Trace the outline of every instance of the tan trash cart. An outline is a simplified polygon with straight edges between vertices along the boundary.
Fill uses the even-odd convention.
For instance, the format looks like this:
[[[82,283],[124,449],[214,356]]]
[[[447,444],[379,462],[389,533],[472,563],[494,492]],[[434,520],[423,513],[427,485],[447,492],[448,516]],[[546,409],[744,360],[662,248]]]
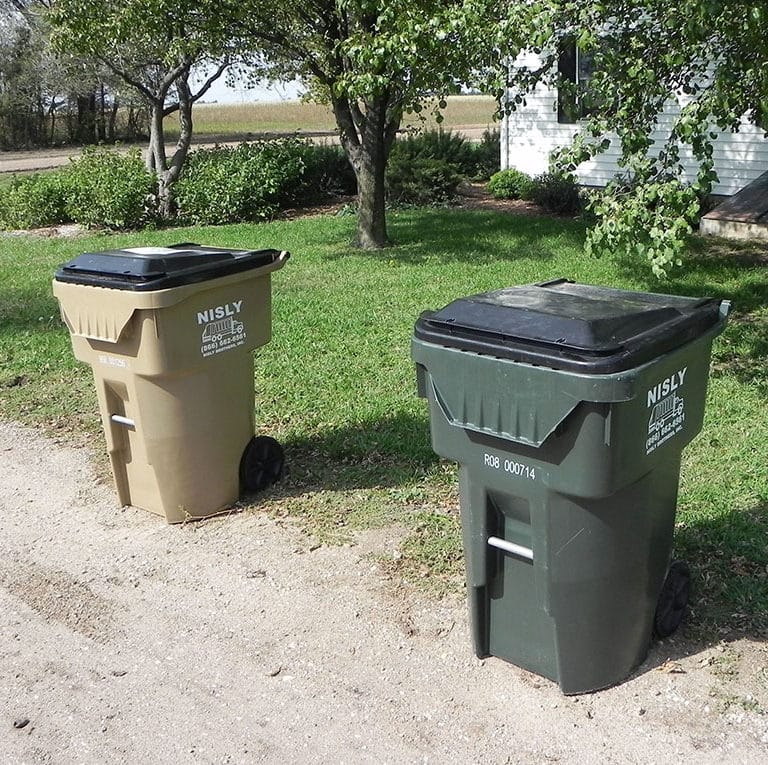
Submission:
[[[249,251],[180,244],[169,247],[146,247],[84,254],[57,270],[52,288],[70,332],[75,357],[92,366],[111,463],[120,504],[139,507],[164,516],[170,524],[210,516],[236,501],[242,490],[258,491],[278,479],[283,469],[283,450],[273,438],[254,438],[254,383],[252,350],[269,342],[271,335],[271,273],[284,265],[290,254],[273,250]]]

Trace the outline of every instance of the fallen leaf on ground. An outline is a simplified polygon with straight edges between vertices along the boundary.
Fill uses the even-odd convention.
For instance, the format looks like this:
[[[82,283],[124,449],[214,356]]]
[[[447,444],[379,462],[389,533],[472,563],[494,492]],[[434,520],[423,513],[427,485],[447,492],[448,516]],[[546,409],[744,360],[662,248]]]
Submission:
[[[677,661],[668,660],[657,668],[657,671],[668,673],[677,673],[682,674],[686,672],[681,665]]]

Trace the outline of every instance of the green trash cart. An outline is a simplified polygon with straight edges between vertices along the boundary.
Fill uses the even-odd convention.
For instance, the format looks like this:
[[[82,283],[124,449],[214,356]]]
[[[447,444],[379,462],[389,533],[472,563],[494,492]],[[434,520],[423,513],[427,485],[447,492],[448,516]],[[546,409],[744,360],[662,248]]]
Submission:
[[[620,682],[645,658],[652,635],[667,636],[677,628],[688,600],[689,574],[683,562],[670,564],[682,450],[702,428],[712,342],[724,328],[730,304],[726,301],[624,291],[557,280],[466,297],[417,319],[412,345],[420,396],[429,399],[432,446],[439,455],[460,463],[460,497],[472,638],[477,656],[497,656],[556,681],[566,695],[592,691]]]

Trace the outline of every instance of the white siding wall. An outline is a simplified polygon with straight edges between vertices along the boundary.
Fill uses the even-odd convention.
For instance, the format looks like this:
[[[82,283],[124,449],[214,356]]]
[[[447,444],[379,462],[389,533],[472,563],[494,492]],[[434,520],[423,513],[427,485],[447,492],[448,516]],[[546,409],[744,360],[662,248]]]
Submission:
[[[579,124],[559,124],[557,118],[557,93],[555,89],[541,86],[526,98],[526,104],[505,118],[502,126],[501,169],[514,168],[533,175],[548,171],[550,151],[568,143],[579,129]],[[734,194],[768,169],[768,143],[761,130],[749,124],[744,124],[739,133],[721,133],[714,145],[715,168],[720,182],[714,186],[713,193],[723,195]],[[609,150],[579,167],[577,174],[583,185],[604,186],[620,169],[616,163],[620,153],[615,136]],[[670,110],[660,115],[654,137],[660,144],[668,134],[676,105],[670,105]],[[697,166],[689,160],[686,174],[687,180],[694,180]]]

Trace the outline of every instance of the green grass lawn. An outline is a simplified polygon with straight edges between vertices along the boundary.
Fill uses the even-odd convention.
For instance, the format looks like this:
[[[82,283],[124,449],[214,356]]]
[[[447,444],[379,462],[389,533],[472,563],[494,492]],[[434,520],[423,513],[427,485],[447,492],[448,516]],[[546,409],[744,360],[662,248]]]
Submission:
[[[696,590],[689,630],[709,636],[736,630],[763,636],[768,628],[768,419],[765,404],[768,387],[768,277],[763,250],[700,243],[683,273],[662,285],[634,263],[583,256],[583,228],[579,222],[455,210],[422,210],[391,213],[390,232],[397,244],[384,252],[359,252],[350,248],[355,222],[353,216],[324,216],[265,224],[170,230],[69,239],[4,237],[0,263],[0,416],[57,431],[69,440],[92,441],[101,453],[100,428],[90,374],[75,362],[49,286],[56,265],[86,250],[192,241],[221,246],[289,249],[294,257],[273,278],[273,342],[256,352],[257,428],[285,444],[290,469],[284,481],[255,502],[256,510],[297,517],[318,541],[340,541],[361,528],[400,522],[408,531],[399,559],[391,563],[397,574],[442,589],[460,587],[462,565],[455,466],[440,462],[431,451],[425,401],[417,398],[409,345],[414,321],[422,310],[440,307],[456,297],[506,286],[564,276],[582,282],[636,289],[724,297],[733,301],[734,313],[725,334],[716,340],[705,427],[684,455],[676,543],[678,556],[688,560],[695,571]]]

